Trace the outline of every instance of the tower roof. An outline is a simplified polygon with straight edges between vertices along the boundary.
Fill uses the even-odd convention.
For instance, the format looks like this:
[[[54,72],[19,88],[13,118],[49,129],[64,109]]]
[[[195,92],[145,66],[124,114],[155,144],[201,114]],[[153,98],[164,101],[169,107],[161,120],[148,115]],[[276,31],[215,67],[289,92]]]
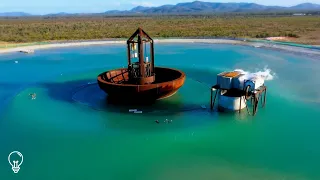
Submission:
[[[137,42],[136,40],[135,42],[135,38],[140,36],[140,39],[143,41],[147,42],[151,41],[152,42],[153,40],[143,29],[139,27],[135,32],[127,41],[128,44],[129,42],[132,43]]]

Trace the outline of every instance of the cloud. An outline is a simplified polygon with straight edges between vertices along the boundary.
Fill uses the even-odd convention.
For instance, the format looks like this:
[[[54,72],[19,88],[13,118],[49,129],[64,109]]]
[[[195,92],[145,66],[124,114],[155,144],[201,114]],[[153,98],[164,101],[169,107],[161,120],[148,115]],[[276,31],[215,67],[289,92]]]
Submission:
[[[157,5],[151,2],[131,2],[132,5],[137,6],[152,7]]]

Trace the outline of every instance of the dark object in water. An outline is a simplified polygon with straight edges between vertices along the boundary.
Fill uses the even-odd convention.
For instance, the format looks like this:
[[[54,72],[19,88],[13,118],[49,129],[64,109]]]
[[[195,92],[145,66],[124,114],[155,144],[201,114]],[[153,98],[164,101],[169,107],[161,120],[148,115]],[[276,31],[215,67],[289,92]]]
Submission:
[[[158,124],[159,124],[159,121],[158,120],[154,121]]]
[[[31,96],[32,100],[36,99],[36,93],[30,93],[32,94],[28,94]]]
[[[150,101],[150,102],[172,96],[177,92],[179,88],[183,86],[186,77],[183,72],[175,69],[154,66],[154,42],[151,37],[144,32],[140,27],[127,41],[128,59],[128,68],[123,68],[104,72],[98,75],[97,81],[100,88],[107,93],[109,98],[113,99],[119,102],[124,101],[122,102],[130,101],[135,102]],[[150,63],[149,58],[146,54],[148,48],[150,51]],[[132,60],[138,60],[138,62],[132,62]],[[149,45],[147,49],[147,44]]]

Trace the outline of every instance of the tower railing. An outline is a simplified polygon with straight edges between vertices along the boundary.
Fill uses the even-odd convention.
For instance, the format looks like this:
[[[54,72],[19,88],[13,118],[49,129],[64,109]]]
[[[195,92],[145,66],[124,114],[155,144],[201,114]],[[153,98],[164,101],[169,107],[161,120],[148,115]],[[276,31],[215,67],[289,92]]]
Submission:
[[[143,77],[140,72],[140,66],[142,66],[138,63],[134,63],[129,65],[128,69],[130,77],[138,78],[142,78],[147,77],[154,75],[154,73],[152,73],[151,64],[151,63],[147,62],[149,63],[145,63],[143,64],[145,71],[145,73]]]

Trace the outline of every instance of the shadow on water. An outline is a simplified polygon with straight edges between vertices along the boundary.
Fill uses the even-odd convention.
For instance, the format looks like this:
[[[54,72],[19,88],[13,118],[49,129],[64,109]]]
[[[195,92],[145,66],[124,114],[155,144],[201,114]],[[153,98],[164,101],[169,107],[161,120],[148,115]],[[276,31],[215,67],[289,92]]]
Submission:
[[[2,89],[0,89],[0,116],[3,115],[1,114],[7,110],[7,106],[14,97],[21,91],[29,85],[28,83],[24,83],[18,82],[20,83],[10,82],[11,83],[5,82],[0,82],[0,87],[2,87]]]
[[[85,106],[93,110],[105,112],[109,112],[119,114],[133,114],[128,110],[133,109],[144,112],[141,114],[136,114],[136,116],[171,116],[169,115],[179,116],[183,114],[190,113],[194,115],[198,113],[205,113],[211,116],[215,119],[219,117],[239,115],[236,113],[230,113],[218,115],[215,111],[211,112],[209,101],[210,95],[209,93],[210,85],[215,84],[216,78],[217,70],[205,70],[194,68],[179,68],[186,73],[188,79],[183,87],[174,95],[172,97],[154,102],[141,104],[137,103],[121,103],[110,101],[105,93],[98,86],[95,78],[85,78],[77,80],[48,82],[38,83],[38,85],[46,90],[48,96],[53,100],[75,104],[82,106]],[[230,118],[222,118],[226,120]],[[243,117],[239,119],[245,118]]]
[[[156,116],[178,115],[183,113],[190,112],[194,113],[199,112],[207,112],[212,115],[217,114],[214,112],[210,112],[209,95],[209,91],[210,85],[216,83],[216,78],[211,78],[216,76],[217,71],[210,71],[195,69],[186,68],[182,69],[193,82],[198,82],[198,84],[188,84],[188,82],[173,96],[165,99],[147,103],[133,103],[131,102],[121,103],[109,99],[106,93],[101,90],[97,84],[96,79],[90,78],[78,80],[55,82],[41,83],[40,85],[46,89],[50,98],[55,100],[73,103],[77,103],[95,110],[123,114],[131,114],[130,109],[135,109],[143,112],[143,116],[149,115]],[[202,86],[202,90],[208,88],[208,100],[200,101],[194,101],[193,91],[189,92],[186,94],[180,91],[193,89],[193,85]],[[240,116],[236,113],[227,113],[227,116]],[[204,92],[196,92],[200,94]],[[186,100],[187,98],[192,100]],[[202,106],[205,105],[205,108]]]
[[[88,108],[93,110],[102,112],[101,114],[97,113],[97,117],[101,115],[102,119],[107,120],[102,122],[106,127],[116,129],[123,129],[142,132],[149,131],[163,130],[164,129],[154,125],[156,120],[160,120],[160,124],[164,124],[164,120],[167,118],[173,120],[173,125],[169,126],[164,125],[165,129],[179,128],[184,127],[192,127],[200,125],[204,123],[211,123],[217,120],[229,120],[227,121],[222,121],[227,123],[235,119],[247,119],[244,117],[234,117],[240,115],[231,113],[221,114],[215,111],[210,112],[209,101],[209,89],[210,85],[214,84],[216,71],[205,71],[194,69],[182,69],[187,75],[187,80],[184,86],[172,97],[151,103],[143,104],[122,103],[120,104],[108,100],[108,96],[100,89],[96,81],[96,78],[91,76],[87,78],[66,81],[61,79],[57,81],[38,83],[37,86],[43,88],[49,98],[58,101],[72,104]],[[129,109],[136,109],[143,112],[142,114],[135,114],[129,111]],[[204,108],[201,106],[203,105],[207,106]],[[120,117],[122,120],[118,121]]]
[[[133,113],[128,111],[131,109],[135,109],[139,111],[142,111],[144,115],[177,115],[183,112],[204,110],[201,106],[201,104],[192,103],[188,103],[184,102],[184,98],[178,93],[169,98],[153,102],[136,103],[130,102],[123,102],[115,101],[109,98],[108,98],[107,94],[103,92],[95,81],[95,79],[82,79],[84,80],[69,81],[63,82],[45,83],[39,84],[47,90],[49,97],[55,100],[67,102],[72,103],[76,103],[84,105],[89,107],[95,110],[102,111],[117,113]]]

